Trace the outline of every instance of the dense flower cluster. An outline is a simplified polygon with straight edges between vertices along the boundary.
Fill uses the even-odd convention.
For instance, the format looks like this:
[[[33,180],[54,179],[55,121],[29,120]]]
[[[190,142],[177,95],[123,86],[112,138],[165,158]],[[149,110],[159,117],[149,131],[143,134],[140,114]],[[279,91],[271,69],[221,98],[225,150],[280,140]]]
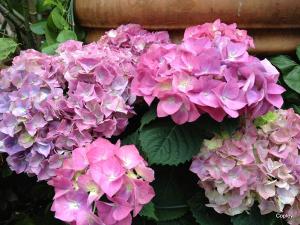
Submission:
[[[127,25],[122,25],[115,30],[111,30],[105,33],[98,42],[98,44],[105,45],[113,46],[117,48],[130,49],[131,53],[135,55],[139,55],[145,52],[151,44],[166,44],[170,42],[170,39],[168,33],[163,31],[151,33],[143,29],[140,25],[134,24],[129,24]]]
[[[209,23],[186,29],[182,43],[178,45],[174,44],[153,44],[146,53],[141,56],[138,66],[138,74],[132,82],[132,90],[134,94],[144,97],[145,101],[150,105],[154,98],[159,98],[157,113],[159,117],[171,116],[176,123],[181,124],[194,121],[203,113],[207,113],[217,121],[222,121],[226,115],[235,118],[244,113],[251,117],[256,117],[265,113],[274,106],[280,108],[283,102],[281,95],[284,89],[276,84],[279,74],[267,59],[261,61],[257,58],[250,56],[247,51],[249,47],[253,47],[253,39],[246,35],[246,31],[236,29],[236,25],[225,25],[218,20],[213,23]]]
[[[54,170],[61,166],[61,161],[62,155],[55,151],[52,141],[47,137],[47,133],[51,130],[51,123],[59,117],[57,114],[58,107],[57,100],[63,96],[63,78],[60,63],[53,57],[38,52],[33,50],[28,50],[21,53],[20,56],[14,58],[12,66],[1,71],[0,76],[0,152],[5,152],[9,155],[7,159],[10,168],[18,173],[24,172],[38,175],[38,179],[47,179],[54,174]]]
[[[215,137],[211,140],[206,140],[198,156],[194,158],[191,169],[200,179],[199,183],[205,190],[206,195],[209,200],[208,206],[214,208],[217,212],[232,215],[240,214],[251,207],[257,198],[262,215],[272,212],[282,212],[289,209],[295,215],[300,215],[299,204],[300,190],[300,156],[298,147],[300,143],[300,116],[294,113],[292,109],[288,110],[279,110],[275,112],[271,112],[255,121],[256,127],[249,123],[243,130],[237,132],[233,137],[224,139],[220,137]]]
[[[57,176],[48,182],[55,187],[55,195],[52,209],[55,213],[56,218],[60,219],[73,225],[101,224],[112,225],[130,225],[132,220],[131,211],[135,217],[146,203],[147,204],[154,197],[154,189],[148,184],[154,180],[154,174],[153,170],[149,168],[134,145],[128,145],[120,147],[119,143],[114,145],[105,139],[100,138],[84,148],[77,148],[72,153],[72,157],[64,161],[63,167],[57,170]]]
[[[65,78],[68,82],[68,97],[63,100],[60,105],[64,120],[60,123],[64,123],[67,120],[71,130],[80,132],[75,134],[67,134],[65,137],[61,136],[61,139],[69,139],[73,137],[73,143],[62,140],[62,143],[66,143],[70,145],[65,148],[71,148],[89,143],[95,137],[109,137],[120,134],[126,127],[128,120],[134,113],[132,106],[136,98],[129,91],[132,78],[136,75],[136,65],[139,55],[146,49],[146,45],[137,52],[136,48],[142,43],[149,44],[153,42],[158,43],[164,43],[170,41],[167,33],[163,32],[151,33],[144,30],[138,25],[130,24],[108,32],[98,43],[93,43],[83,46],[81,42],[71,41],[66,42],[59,47],[58,52],[64,66],[64,74]]]
[[[0,89],[0,129],[1,151],[9,154],[7,160],[11,169],[19,173],[24,171],[30,174],[36,174],[39,180],[44,180],[51,177],[55,169],[61,166],[61,159],[74,149],[90,143],[98,137],[109,137],[120,134],[125,128],[130,117],[135,114],[132,106],[136,98],[129,91],[131,81],[136,73],[136,65],[139,55],[151,42],[160,43],[165,43],[169,41],[168,33],[163,32],[151,33],[144,30],[139,25],[128,25],[109,32],[117,32],[117,36],[120,44],[116,45],[113,37],[104,36],[105,41],[85,45],[77,41],[68,41],[60,45],[56,56],[50,56],[31,50],[25,51],[19,56],[15,58],[11,67],[1,72]],[[129,39],[132,47],[125,46],[125,37]],[[138,51],[136,49],[142,42],[146,45]]]

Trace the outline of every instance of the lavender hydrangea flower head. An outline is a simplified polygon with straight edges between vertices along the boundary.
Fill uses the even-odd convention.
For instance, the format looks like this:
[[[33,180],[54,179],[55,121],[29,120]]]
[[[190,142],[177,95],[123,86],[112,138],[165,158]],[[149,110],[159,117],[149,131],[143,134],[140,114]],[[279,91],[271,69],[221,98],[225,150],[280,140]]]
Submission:
[[[232,137],[224,139],[217,136],[210,140],[206,140],[198,156],[195,157],[191,166],[191,171],[197,174],[200,179],[199,184],[205,189],[205,193],[209,200],[208,206],[213,208],[220,213],[225,213],[232,216],[243,212],[250,209],[256,199],[258,201],[260,210],[263,215],[272,212],[285,212],[295,215],[294,220],[290,220],[290,224],[294,224],[295,220],[299,219],[300,176],[300,156],[299,152],[300,136],[300,116],[294,113],[292,109],[287,110],[278,110],[267,114],[259,118],[255,122],[256,127],[250,123],[243,129],[239,131]]]
[[[60,116],[56,114],[58,110],[57,100],[63,96],[64,79],[61,72],[61,68],[60,64],[56,58],[51,56],[46,55],[33,50],[28,50],[23,52],[18,56],[14,58],[12,66],[1,71],[0,76],[0,140],[1,145],[0,151],[5,152],[9,155],[7,159],[10,168],[18,173],[25,172],[29,174],[36,174],[40,180],[47,179],[53,175],[56,168],[60,167],[62,155],[58,154],[55,150],[52,141],[46,137],[50,124]]]

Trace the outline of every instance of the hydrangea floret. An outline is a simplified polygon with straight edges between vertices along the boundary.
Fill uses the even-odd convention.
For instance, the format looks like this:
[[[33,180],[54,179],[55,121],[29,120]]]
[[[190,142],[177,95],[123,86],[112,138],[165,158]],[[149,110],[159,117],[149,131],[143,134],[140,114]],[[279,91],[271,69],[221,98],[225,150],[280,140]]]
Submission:
[[[135,95],[144,97],[145,101],[150,105],[156,97],[159,101],[156,112],[159,117],[171,116],[175,123],[180,124],[195,121],[202,113],[207,113],[217,121],[222,121],[225,116],[236,118],[243,114],[253,118],[262,115],[275,106],[279,108],[284,103],[280,94],[284,92],[284,88],[276,84],[279,73],[267,59],[261,60],[248,54],[248,49],[254,46],[252,38],[247,35],[246,31],[237,29],[235,24],[227,25],[218,20],[213,23],[208,23],[186,29],[182,43],[178,44],[153,44],[141,57],[138,66],[138,73],[132,83],[132,91]]]
[[[36,174],[40,180],[47,179],[53,175],[56,168],[60,167],[62,163],[63,153],[56,150],[53,141],[46,136],[52,123],[60,117],[57,113],[59,108],[58,101],[63,95],[64,81],[60,62],[54,57],[43,54],[33,50],[22,51],[20,56],[15,57],[11,67],[2,70],[0,74],[0,152],[4,152],[8,154],[7,161],[11,169],[18,173],[25,172],[29,174]]]
[[[260,210],[263,215],[272,212],[276,212],[280,213],[285,212],[293,214],[295,219],[299,221],[300,213],[299,208],[300,186],[300,157],[299,153],[300,135],[300,116],[295,113],[292,108],[288,110],[278,110],[274,112],[270,112],[261,118],[257,119],[254,124],[248,121],[245,127],[235,133],[232,137],[224,138],[217,136],[210,140],[206,140],[198,156],[195,157],[190,169],[200,178],[199,185],[204,188],[206,196],[209,200],[208,206],[213,208],[220,213],[225,213],[232,216],[239,214],[250,209],[254,202],[258,201]],[[290,224],[296,224],[291,218]]]
[[[151,168],[147,167],[147,163],[143,159],[134,145],[126,145],[120,147],[120,143],[114,144],[103,138],[99,138],[84,148],[77,148],[72,152],[72,156],[64,161],[63,167],[57,170],[57,176],[50,180],[49,184],[55,187],[55,192],[54,201],[51,210],[55,212],[55,217],[72,225],[103,224],[110,225],[130,225],[132,220],[132,215],[136,216],[145,204],[149,203],[154,196],[154,189],[148,184],[154,180],[154,172]]]

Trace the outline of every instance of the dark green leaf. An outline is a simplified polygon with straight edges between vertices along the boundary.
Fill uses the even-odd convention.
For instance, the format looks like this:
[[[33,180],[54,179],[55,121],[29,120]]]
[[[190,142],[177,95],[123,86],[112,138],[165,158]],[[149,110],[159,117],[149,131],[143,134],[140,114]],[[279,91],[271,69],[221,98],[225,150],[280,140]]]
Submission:
[[[188,204],[189,204],[192,213],[198,224],[205,225],[223,225],[230,224],[230,220],[228,216],[226,216],[223,214],[219,214],[212,209],[204,205],[207,200],[204,195],[205,194],[199,193],[198,193],[190,199]]]
[[[143,128],[140,132],[140,138],[142,150],[145,153],[150,164],[173,165],[177,165],[185,162],[191,159],[194,155],[198,153],[202,142],[200,127],[195,123],[188,123],[181,125],[174,124],[171,120],[167,119],[163,119],[161,120],[157,120],[152,122]]]
[[[279,56],[277,56],[270,59],[271,63],[274,65],[278,68],[279,68],[282,73],[285,74],[291,71],[294,67],[298,65],[295,61],[292,60],[289,56],[281,55]]]
[[[300,114],[300,106],[296,105],[292,105],[292,106],[294,110],[297,114]]]
[[[137,146],[139,146],[139,135],[138,131],[135,131],[135,132],[131,134],[126,136],[122,141],[122,145],[128,145],[133,144]]]
[[[295,66],[292,71],[291,71],[287,74],[284,75],[283,78],[286,84],[292,89],[298,93],[300,93],[300,66],[298,65],[299,66]]]
[[[77,40],[77,36],[76,35],[73,31],[69,30],[65,30],[61,31],[58,35],[56,40],[61,43],[66,41],[69,40]]]
[[[0,38],[0,61],[1,61],[7,58],[13,53],[15,52],[18,46],[18,45],[13,39],[9,38]]]
[[[55,52],[57,48],[59,45],[59,43],[55,43],[50,45],[49,45],[43,48],[42,51],[44,53],[51,55],[55,54]]]
[[[158,219],[155,213],[155,207],[153,202],[151,202],[149,203],[143,207],[144,208],[140,211],[139,215],[149,218],[149,219],[158,220]]]
[[[155,176],[156,178],[152,185],[153,185],[156,194],[153,201],[154,205],[155,203],[156,215],[160,221],[164,221],[176,219],[181,217],[186,214],[189,208],[187,202],[191,197],[193,193],[198,187],[194,178],[191,174],[187,173],[188,167],[184,166],[174,167],[164,166],[154,167],[155,171]]]
[[[159,222],[158,221],[157,225],[197,225],[197,223],[193,220],[192,216],[184,216],[182,217],[174,220]]]
[[[233,225],[253,225],[274,225],[280,220],[273,214],[261,215],[259,208],[257,206],[253,206],[249,214],[245,213],[232,217],[231,218]]]
[[[152,104],[152,105],[148,111],[144,114],[141,120],[141,123],[140,130],[146,125],[150,123],[151,122],[156,119],[157,115],[156,114],[156,105]]]
[[[36,34],[41,35],[45,34],[46,27],[47,25],[47,21],[41,21],[30,25],[30,28],[32,32]]]
[[[42,13],[46,11],[51,9],[51,8],[49,5],[45,5],[44,2],[44,0],[38,0],[36,6],[36,8],[38,13]]]

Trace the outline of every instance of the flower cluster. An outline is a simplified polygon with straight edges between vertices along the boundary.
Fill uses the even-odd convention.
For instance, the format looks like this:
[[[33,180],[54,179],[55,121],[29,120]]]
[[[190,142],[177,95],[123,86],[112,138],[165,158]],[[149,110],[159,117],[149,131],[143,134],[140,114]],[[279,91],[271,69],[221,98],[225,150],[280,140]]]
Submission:
[[[169,36],[167,32],[163,31],[151,33],[143,29],[140,25],[136,24],[129,24],[127,25],[122,25],[115,30],[111,30],[107,32],[104,36],[102,36],[98,43],[99,44],[109,45],[111,47],[113,46],[117,48],[130,49],[131,53],[135,55],[140,55],[145,52],[150,45],[155,44],[166,44],[170,42]]]
[[[255,121],[256,127],[252,124],[248,123],[243,130],[237,131],[233,137],[224,139],[216,136],[211,140],[206,140],[198,156],[194,158],[193,162],[191,166],[191,171],[197,174],[200,179],[199,184],[205,189],[205,193],[209,200],[208,206],[214,208],[217,212],[232,215],[240,214],[251,207],[257,198],[262,215],[272,212],[282,212],[285,210],[294,211],[289,213],[299,214],[299,201],[295,199],[300,197],[300,156],[298,147],[300,143],[300,116],[294,113],[292,109],[288,110],[280,110],[269,113]]]
[[[138,25],[130,24],[108,32],[98,43],[93,43],[83,46],[82,43],[75,41],[68,41],[61,45],[58,50],[59,57],[64,65],[64,74],[65,78],[68,82],[68,97],[62,100],[60,105],[64,120],[62,122],[63,124],[67,120],[71,131],[80,131],[75,134],[68,134],[61,138],[62,142],[72,146],[63,146],[66,148],[72,148],[90,143],[93,137],[110,137],[114,135],[119,135],[126,127],[128,120],[134,113],[132,106],[135,100],[135,96],[130,93],[130,86],[132,78],[136,75],[136,66],[139,55],[147,48],[146,44],[157,43],[164,43],[170,41],[166,32],[151,33],[144,30]],[[71,136],[72,141],[67,142],[62,139],[70,139]],[[141,43],[146,45],[141,49]]]
[[[90,143],[98,137],[109,137],[120,134],[125,128],[130,117],[134,115],[133,106],[135,98],[129,91],[131,80],[136,74],[136,66],[139,55],[143,50],[135,50],[141,43],[145,43],[144,49],[153,42],[158,43],[165,43],[169,41],[168,34],[163,32],[151,33],[146,31],[137,25],[120,26],[116,31],[119,38],[118,45],[114,44],[113,37],[104,36],[105,41],[85,45],[77,41],[68,41],[60,45],[55,56],[50,56],[31,50],[25,51],[19,56],[15,58],[11,67],[1,72],[0,79],[0,136],[1,144],[0,151],[10,154],[7,160],[11,169],[19,173],[24,172],[37,175],[39,180],[49,179],[54,174],[53,170],[61,166],[61,159],[74,149]],[[125,45],[125,36],[129,40],[131,47]]]
[[[52,209],[55,213],[55,217],[73,225],[99,224],[120,225],[130,225],[132,220],[131,211],[135,217],[146,203],[147,204],[154,197],[154,189],[148,184],[154,180],[154,174],[153,170],[149,168],[134,145],[128,145],[120,147],[119,143],[114,145],[105,139],[100,138],[84,148],[78,148],[73,151],[71,158],[65,160],[62,168],[57,170],[57,176],[50,180],[49,184],[55,187],[55,194]]]
[[[47,138],[47,134],[51,128],[51,123],[55,121],[59,116],[57,114],[58,107],[57,100],[63,96],[63,88],[64,83],[60,64],[56,58],[43,54],[33,50],[28,50],[21,53],[18,57],[14,58],[12,66],[1,71],[0,76],[0,152],[4,152],[8,154],[7,160],[10,168],[18,173],[24,172],[37,175],[39,179],[47,179],[54,174],[54,170],[61,166],[61,160],[63,155],[57,153],[51,140]]]
[[[178,45],[174,44],[153,44],[146,53],[141,56],[138,66],[138,73],[132,83],[132,91],[135,95],[142,96],[149,105],[155,98],[159,99],[157,113],[160,118],[170,115],[177,124],[194,121],[203,113],[207,113],[217,121],[222,121],[226,115],[235,118],[243,113],[250,117],[256,117],[265,113],[274,106],[279,108],[283,103],[281,95],[285,89],[276,84],[279,74],[268,60],[260,60],[248,54],[248,49],[254,45],[251,37],[247,36],[246,31],[236,29],[236,25],[225,25],[218,20],[213,23],[209,23],[186,29],[182,43]]]

